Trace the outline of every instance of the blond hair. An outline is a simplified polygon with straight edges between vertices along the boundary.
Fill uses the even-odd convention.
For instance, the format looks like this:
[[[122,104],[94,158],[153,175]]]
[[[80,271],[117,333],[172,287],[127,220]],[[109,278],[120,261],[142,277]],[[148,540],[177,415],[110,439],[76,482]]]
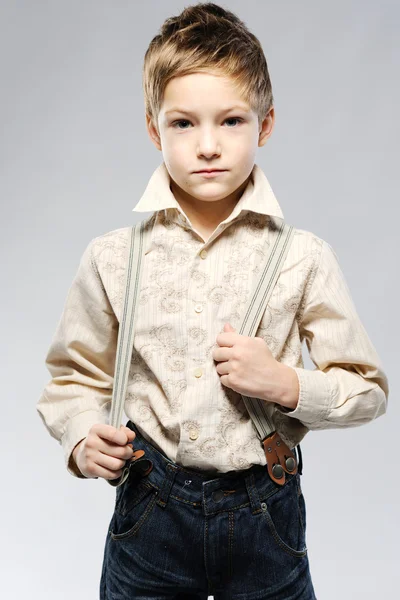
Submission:
[[[162,25],[159,34],[152,39],[145,54],[143,69],[143,84],[145,111],[156,127],[166,85],[173,78],[197,72],[207,72],[230,77],[242,98],[257,114],[260,125],[273,104],[272,88],[266,60],[261,44],[257,38],[235,14],[209,1],[186,7],[179,15],[166,19]]]

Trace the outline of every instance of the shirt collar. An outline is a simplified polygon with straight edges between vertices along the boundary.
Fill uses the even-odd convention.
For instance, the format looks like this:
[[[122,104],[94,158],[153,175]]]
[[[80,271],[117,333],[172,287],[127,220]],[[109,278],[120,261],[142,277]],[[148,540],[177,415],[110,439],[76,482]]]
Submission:
[[[229,221],[239,215],[242,210],[252,211],[260,214],[267,215],[284,219],[283,213],[265,174],[257,164],[254,164],[248,184],[230,216]],[[170,176],[164,161],[156,168],[152,175],[143,194],[135,206],[131,211],[138,212],[148,212],[157,211],[170,208],[175,208],[182,214],[182,210],[170,189]]]

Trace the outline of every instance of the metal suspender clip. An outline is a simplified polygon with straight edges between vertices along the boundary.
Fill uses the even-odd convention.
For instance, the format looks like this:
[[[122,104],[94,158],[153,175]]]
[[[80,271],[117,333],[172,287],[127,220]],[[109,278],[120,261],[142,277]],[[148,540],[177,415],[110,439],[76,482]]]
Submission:
[[[139,449],[134,451],[132,457],[126,461],[121,477],[116,479],[108,480],[107,479],[108,483],[114,487],[118,487],[123,484],[129,475],[130,471],[132,471],[142,476],[146,476],[150,473],[153,468],[153,463],[151,460],[144,457],[146,451]]]

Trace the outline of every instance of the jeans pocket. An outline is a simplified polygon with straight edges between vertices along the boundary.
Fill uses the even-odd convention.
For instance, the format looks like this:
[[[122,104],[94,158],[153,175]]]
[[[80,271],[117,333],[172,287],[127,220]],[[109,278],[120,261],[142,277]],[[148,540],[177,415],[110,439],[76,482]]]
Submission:
[[[110,531],[111,538],[115,540],[125,539],[134,535],[143,525],[149,517],[156,502],[158,490],[155,486],[145,479],[128,478],[124,484],[117,489],[115,506]]]
[[[269,530],[278,547],[287,553],[295,557],[302,557],[307,554],[305,525],[306,521],[306,516],[305,503],[300,484],[300,476],[298,473],[290,477],[286,483],[267,497],[261,501],[262,514]]]

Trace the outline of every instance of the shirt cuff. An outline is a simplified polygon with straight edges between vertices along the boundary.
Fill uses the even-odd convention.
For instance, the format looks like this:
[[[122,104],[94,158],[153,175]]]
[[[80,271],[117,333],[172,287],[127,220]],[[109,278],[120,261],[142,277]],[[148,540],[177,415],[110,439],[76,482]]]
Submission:
[[[64,452],[65,465],[69,473],[75,477],[80,478],[89,479],[78,472],[73,468],[72,459],[72,454],[73,450],[78,443],[87,436],[92,425],[103,422],[102,414],[94,410],[87,410],[74,416],[68,420],[66,428],[61,440],[61,442]]]
[[[332,394],[331,382],[328,374],[320,370],[310,370],[298,367],[291,367],[297,374],[299,385],[299,396],[298,403],[295,409],[291,410],[277,404],[277,409],[286,415],[297,419],[306,426],[325,420],[331,410]]]

